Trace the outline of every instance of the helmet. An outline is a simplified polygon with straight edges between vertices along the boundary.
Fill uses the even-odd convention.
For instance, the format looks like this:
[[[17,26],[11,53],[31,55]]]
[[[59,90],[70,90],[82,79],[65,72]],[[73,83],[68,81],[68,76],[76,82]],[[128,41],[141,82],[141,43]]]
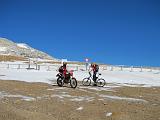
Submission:
[[[65,62],[63,62],[63,67],[65,67],[66,69],[67,63]]]
[[[91,67],[95,66],[94,65],[94,63],[91,63]]]
[[[63,65],[67,65],[67,63],[65,62],[63,62]]]

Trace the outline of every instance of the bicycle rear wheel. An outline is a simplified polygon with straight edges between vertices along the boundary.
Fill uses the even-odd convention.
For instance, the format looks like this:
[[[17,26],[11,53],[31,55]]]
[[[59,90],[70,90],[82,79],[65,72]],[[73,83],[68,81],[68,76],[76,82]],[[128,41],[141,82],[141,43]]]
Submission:
[[[88,78],[84,78],[82,82],[83,85],[85,86],[89,86],[91,84],[91,80]]]

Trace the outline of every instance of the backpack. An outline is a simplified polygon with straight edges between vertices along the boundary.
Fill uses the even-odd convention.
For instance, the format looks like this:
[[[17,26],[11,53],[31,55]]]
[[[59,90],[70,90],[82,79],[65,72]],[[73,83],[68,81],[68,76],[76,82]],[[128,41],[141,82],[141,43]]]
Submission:
[[[62,73],[63,73],[63,67],[62,65],[59,69],[59,72]]]
[[[99,71],[99,67],[96,63],[95,67],[95,71],[98,72]]]

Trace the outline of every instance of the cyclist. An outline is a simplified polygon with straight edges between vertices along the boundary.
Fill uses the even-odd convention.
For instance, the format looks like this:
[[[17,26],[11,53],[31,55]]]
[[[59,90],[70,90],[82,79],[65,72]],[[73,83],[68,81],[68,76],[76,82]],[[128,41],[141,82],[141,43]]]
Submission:
[[[97,86],[96,82],[97,78],[96,76],[99,70],[99,66],[97,64],[93,64],[92,62],[91,67],[91,71],[93,71],[93,76],[94,86]]]

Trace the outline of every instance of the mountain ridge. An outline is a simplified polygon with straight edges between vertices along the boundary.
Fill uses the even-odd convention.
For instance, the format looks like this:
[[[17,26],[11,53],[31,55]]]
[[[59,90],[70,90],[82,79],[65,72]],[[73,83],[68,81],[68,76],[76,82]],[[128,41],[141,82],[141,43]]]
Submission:
[[[35,58],[46,59],[56,61],[60,61],[56,58],[55,58],[44,52],[31,47],[31,46],[25,43],[16,43],[11,40],[10,40],[6,38],[1,38],[0,36],[0,55],[10,55],[19,56],[27,58]]]

